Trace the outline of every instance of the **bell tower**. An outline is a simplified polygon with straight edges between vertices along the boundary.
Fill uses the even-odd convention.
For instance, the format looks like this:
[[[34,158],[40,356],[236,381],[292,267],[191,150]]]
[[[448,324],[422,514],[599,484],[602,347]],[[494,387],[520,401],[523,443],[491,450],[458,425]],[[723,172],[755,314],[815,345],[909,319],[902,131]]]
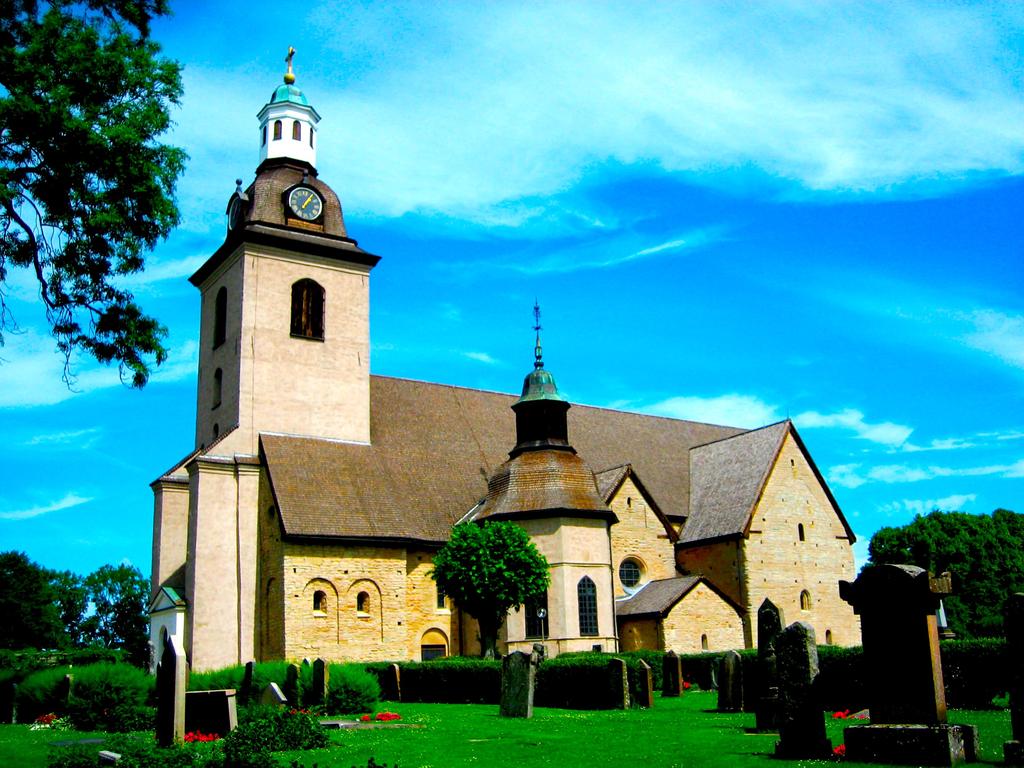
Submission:
[[[369,273],[380,258],[363,250],[347,235],[339,196],[317,176],[316,159],[318,114],[296,82],[293,64],[294,48],[289,49],[285,78],[259,112],[260,161],[254,181],[244,188],[240,179],[227,204],[228,229],[223,244],[190,279],[202,294],[199,378],[197,396],[196,449],[227,441],[222,451],[256,455],[260,431],[369,443]]]

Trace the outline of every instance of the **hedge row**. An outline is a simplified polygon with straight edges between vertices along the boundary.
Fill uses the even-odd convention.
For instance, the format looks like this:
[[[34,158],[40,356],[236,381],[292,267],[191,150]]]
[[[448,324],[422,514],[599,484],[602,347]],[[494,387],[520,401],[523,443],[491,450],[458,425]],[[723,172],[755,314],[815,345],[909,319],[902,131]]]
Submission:
[[[62,651],[18,650],[0,649],[0,676],[12,670],[17,676],[22,677],[37,669],[65,666],[82,666],[98,663],[117,663],[125,660],[125,651],[118,649],[111,649],[100,647],[87,648]]]

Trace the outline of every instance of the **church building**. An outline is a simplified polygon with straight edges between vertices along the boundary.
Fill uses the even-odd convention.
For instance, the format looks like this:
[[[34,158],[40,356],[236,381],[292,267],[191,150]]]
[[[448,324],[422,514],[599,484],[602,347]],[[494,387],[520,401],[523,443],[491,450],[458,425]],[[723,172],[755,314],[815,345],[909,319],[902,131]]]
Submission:
[[[671,649],[681,653],[749,647],[756,643],[756,611],[766,597],[780,607],[787,621],[808,621],[822,643],[859,643],[858,619],[838,594],[838,582],[855,578],[852,531],[791,421],[748,430],[577,405],[565,401],[543,359],[539,329],[532,364],[518,396],[370,374],[369,282],[378,258],[348,236],[340,199],[316,172],[319,115],[295,83],[290,54],[285,79],[258,114],[260,162],[251,185],[239,185],[227,204],[227,238],[190,279],[202,295],[195,445],[183,459],[153,482],[154,504],[151,628],[154,646],[165,632],[180,636],[194,670],[215,669],[256,659],[413,660],[480,652],[475,620],[437,590],[430,574],[434,554],[459,522],[507,520],[522,526],[551,565],[547,599],[508,614],[500,644],[502,652],[544,643],[549,655],[578,650]]]

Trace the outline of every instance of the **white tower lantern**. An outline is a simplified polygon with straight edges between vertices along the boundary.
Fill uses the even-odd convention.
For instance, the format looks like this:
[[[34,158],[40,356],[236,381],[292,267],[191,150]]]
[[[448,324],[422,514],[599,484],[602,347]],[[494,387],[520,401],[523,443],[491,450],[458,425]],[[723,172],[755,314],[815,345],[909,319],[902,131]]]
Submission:
[[[292,59],[296,49],[290,48],[286,58],[287,68],[283,84],[274,91],[270,100],[258,113],[260,124],[260,164],[269,159],[287,158],[307,163],[315,169],[316,165],[316,129],[320,116],[299,88],[294,85],[295,77],[292,68]]]

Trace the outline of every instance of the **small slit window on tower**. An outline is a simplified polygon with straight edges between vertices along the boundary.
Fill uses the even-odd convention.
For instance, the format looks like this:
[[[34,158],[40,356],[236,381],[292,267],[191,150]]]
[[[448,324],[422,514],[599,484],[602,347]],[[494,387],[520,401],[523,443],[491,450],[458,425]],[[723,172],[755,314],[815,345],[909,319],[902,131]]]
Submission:
[[[313,600],[313,611],[316,613],[326,613],[327,607],[327,597],[325,592],[321,590],[314,591]]]
[[[221,404],[222,396],[223,372],[219,367],[214,374],[213,399],[212,408],[216,409]]]
[[[701,647],[703,651],[709,650],[709,645],[708,638],[706,634],[701,634]]]
[[[273,135],[273,140],[281,140],[282,136],[283,125],[281,120],[277,120],[274,122]]]
[[[222,286],[217,292],[215,300],[215,313],[212,345],[215,349],[225,342],[226,334],[227,289]]]
[[[799,541],[805,541],[805,531],[804,527],[801,522],[798,526],[798,535]]]
[[[301,124],[298,120],[294,120],[292,124],[292,139],[297,141],[301,141]]]
[[[595,584],[588,576],[584,576],[577,584],[579,623],[579,632],[581,636],[598,636],[598,631],[597,601]]]
[[[314,146],[314,136],[315,130],[311,127],[310,126],[309,133],[309,144],[312,149]]]
[[[291,310],[291,335],[301,337],[320,340],[324,339],[324,305],[325,291],[319,284],[307,278],[298,281],[292,285]]]
[[[267,142],[267,126],[264,124],[262,128],[261,135],[261,146],[265,146]]]
[[[812,599],[810,594],[808,590],[803,590],[800,594],[800,606],[801,610],[806,611],[811,610],[812,606]]]

